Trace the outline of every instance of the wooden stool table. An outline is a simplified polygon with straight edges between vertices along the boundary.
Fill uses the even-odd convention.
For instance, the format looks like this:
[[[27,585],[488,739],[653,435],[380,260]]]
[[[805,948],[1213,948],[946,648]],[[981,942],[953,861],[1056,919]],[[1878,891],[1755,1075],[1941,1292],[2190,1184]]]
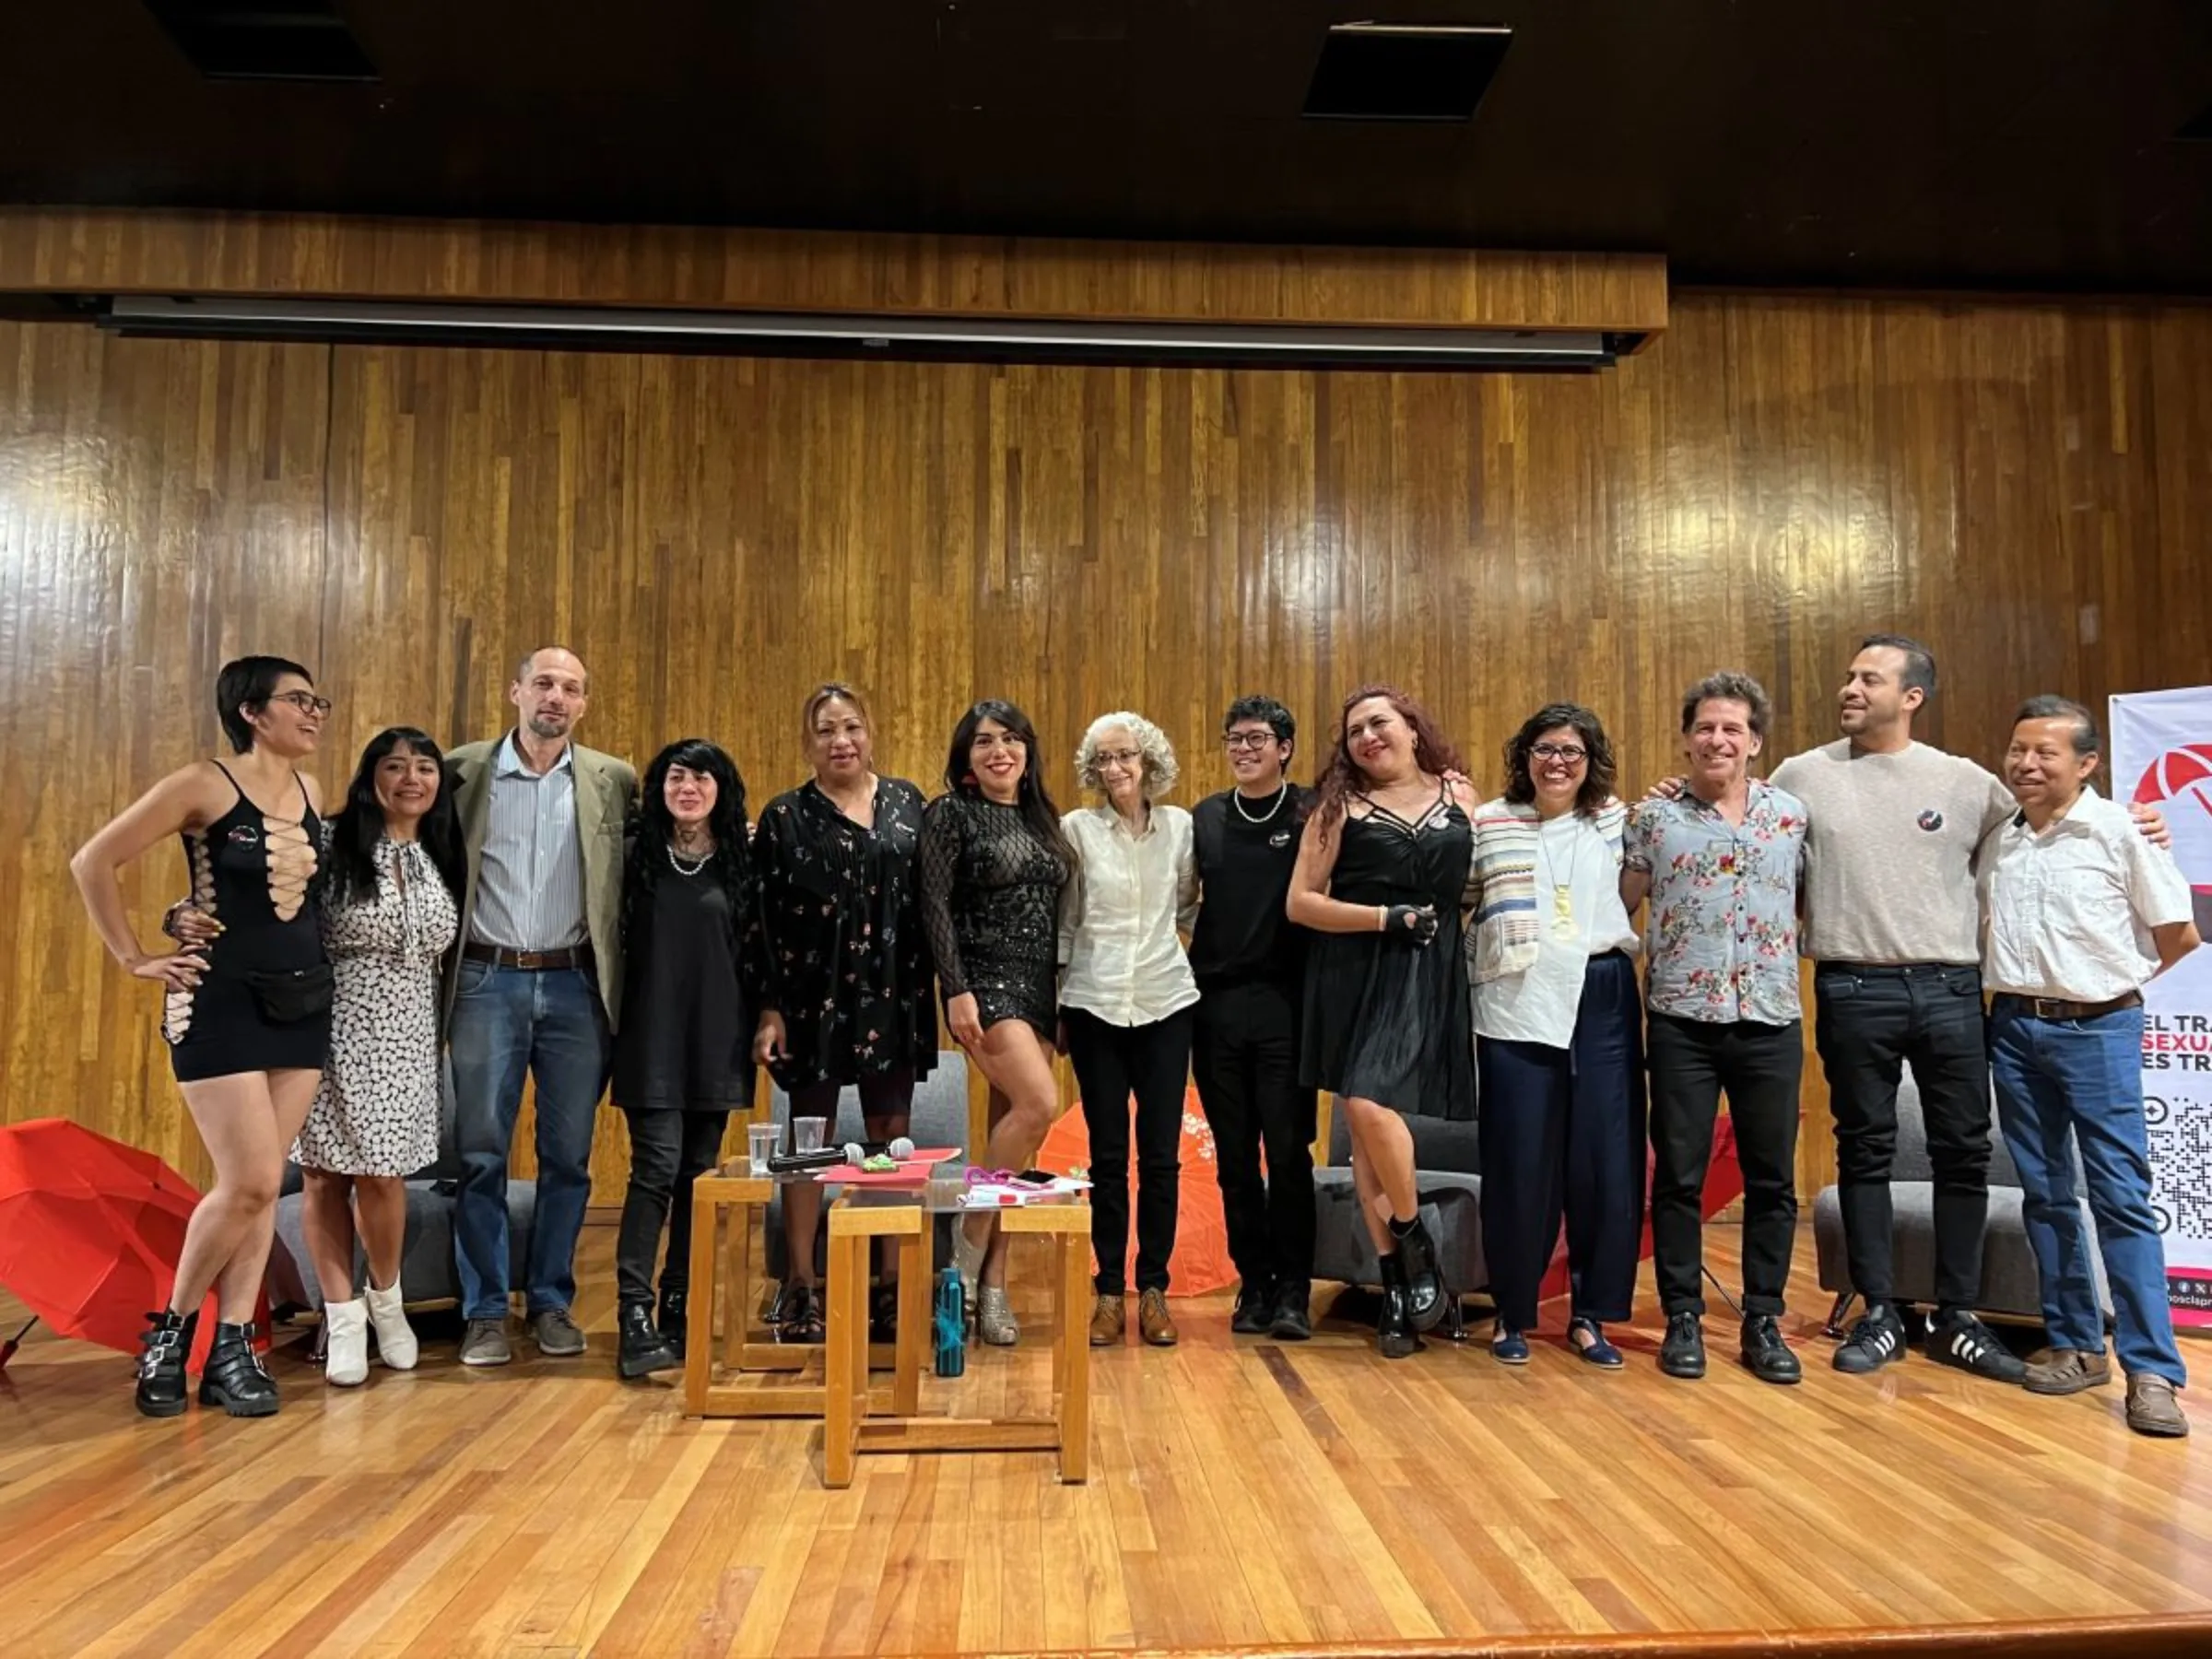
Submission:
[[[893,1404],[891,1411],[871,1417],[865,1372],[865,1312],[856,1312],[865,1286],[868,1241],[884,1235],[900,1240],[900,1282],[897,1349],[902,1385],[910,1350],[918,1363],[934,1314],[934,1208],[922,1193],[847,1191],[829,1210],[829,1311],[825,1353],[824,1485],[834,1488],[851,1486],[860,1453],[1045,1450],[1057,1452],[1062,1481],[1081,1484],[1088,1477],[1089,1252],[1091,1213],[1088,1202],[1065,1200],[994,1210],[1000,1229],[1012,1235],[1042,1235],[1053,1240],[1053,1416],[1029,1418],[924,1417],[913,1404]]]
[[[738,1373],[802,1372],[824,1355],[826,1345],[784,1343],[755,1323],[759,1301],[751,1254],[754,1232],[778,1186],[803,1177],[752,1176],[743,1159],[700,1174],[694,1182],[684,1387],[686,1414],[702,1418],[822,1417],[830,1396],[824,1382],[771,1383],[717,1381],[714,1320],[719,1303],[724,1325],[720,1361],[724,1371]],[[918,1401],[919,1359],[900,1368],[896,1345],[867,1345],[866,1265],[864,1253],[857,1287],[853,1291],[865,1366],[894,1370],[893,1386],[866,1398],[865,1408],[912,1413]],[[925,1305],[928,1293],[926,1253],[900,1247],[900,1274],[912,1276]],[[726,1219],[726,1239],[719,1249],[717,1236]]]

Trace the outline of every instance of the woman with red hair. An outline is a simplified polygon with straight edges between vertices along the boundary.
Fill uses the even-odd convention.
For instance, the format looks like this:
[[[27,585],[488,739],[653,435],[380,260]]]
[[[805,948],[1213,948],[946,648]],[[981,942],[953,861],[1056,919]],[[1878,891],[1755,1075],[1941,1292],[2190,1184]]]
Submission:
[[[1384,1358],[1406,1358],[1421,1347],[1418,1334],[1456,1314],[1456,1295],[1441,1282],[1432,1241],[1419,1218],[1412,1139],[1404,1113],[1466,1120],[1474,1116],[1472,1042],[1460,903],[1472,859],[1471,797],[1461,782],[1459,757],[1416,701],[1390,687],[1371,686],[1356,690],[1344,705],[1337,737],[1303,834],[1287,906],[1288,918],[1316,934],[1307,967],[1300,1083],[1334,1093],[1347,1117],[1356,1188],[1381,1264],[1384,1293],[1377,1336]]]

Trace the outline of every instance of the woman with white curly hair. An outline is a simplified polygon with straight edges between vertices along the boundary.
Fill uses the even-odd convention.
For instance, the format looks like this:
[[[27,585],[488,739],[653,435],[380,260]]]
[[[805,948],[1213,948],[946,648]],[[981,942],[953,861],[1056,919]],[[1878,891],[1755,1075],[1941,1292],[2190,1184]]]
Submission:
[[[1191,815],[1181,807],[1154,805],[1179,775],[1172,747],[1157,724],[1132,712],[1115,712],[1093,720],[1077,748],[1078,781],[1104,802],[1067,813],[1061,826],[1075,856],[1074,873],[1063,892],[1060,940],[1064,1040],[1078,1085],[1090,1145],[1096,1300],[1088,1335],[1092,1347],[1121,1342],[1125,1321],[1132,1095],[1138,1165],[1136,1282],[1141,1335],[1151,1346],[1172,1346],[1178,1335],[1165,1300],[1178,1217],[1182,1118],[1198,990],[1180,936],[1194,917],[1199,890]]]

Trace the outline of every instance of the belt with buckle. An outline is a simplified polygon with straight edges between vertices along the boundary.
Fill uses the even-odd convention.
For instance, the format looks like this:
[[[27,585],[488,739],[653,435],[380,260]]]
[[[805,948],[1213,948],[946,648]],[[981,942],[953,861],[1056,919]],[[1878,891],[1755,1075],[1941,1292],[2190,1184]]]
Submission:
[[[518,950],[471,941],[463,945],[463,959],[526,971],[549,971],[570,970],[589,970],[594,959],[589,944],[558,949],[538,951]]]
[[[2139,991],[2132,991],[2117,998],[2100,1002],[2081,1002],[2053,998],[2034,997],[2001,992],[1993,999],[1995,1003],[2011,1005],[2016,1010],[2043,1020],[2080,1020],[2092,1019],[2143,1005],[2143,998]]]

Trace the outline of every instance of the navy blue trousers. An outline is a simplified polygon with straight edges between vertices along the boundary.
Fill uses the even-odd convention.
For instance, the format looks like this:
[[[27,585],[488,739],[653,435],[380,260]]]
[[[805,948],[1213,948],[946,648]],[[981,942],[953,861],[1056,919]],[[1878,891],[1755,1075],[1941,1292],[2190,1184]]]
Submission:
[[[1565,1221],[1574,1315],[1604,1322],[1625,1321],[1630,1314],[1640,1253],[1646,1182],[1646,1123],[1641,1009],[1633,961],[1617,951],[1590,961],[1571,1047],[1562,1049],[1524,1041],[1477,1040],[1479,1148],[1482,1166],[1481,1220],[1491,1295],[1503,1325],[1524,1332],[1535,1326],[1539,1288]]]

